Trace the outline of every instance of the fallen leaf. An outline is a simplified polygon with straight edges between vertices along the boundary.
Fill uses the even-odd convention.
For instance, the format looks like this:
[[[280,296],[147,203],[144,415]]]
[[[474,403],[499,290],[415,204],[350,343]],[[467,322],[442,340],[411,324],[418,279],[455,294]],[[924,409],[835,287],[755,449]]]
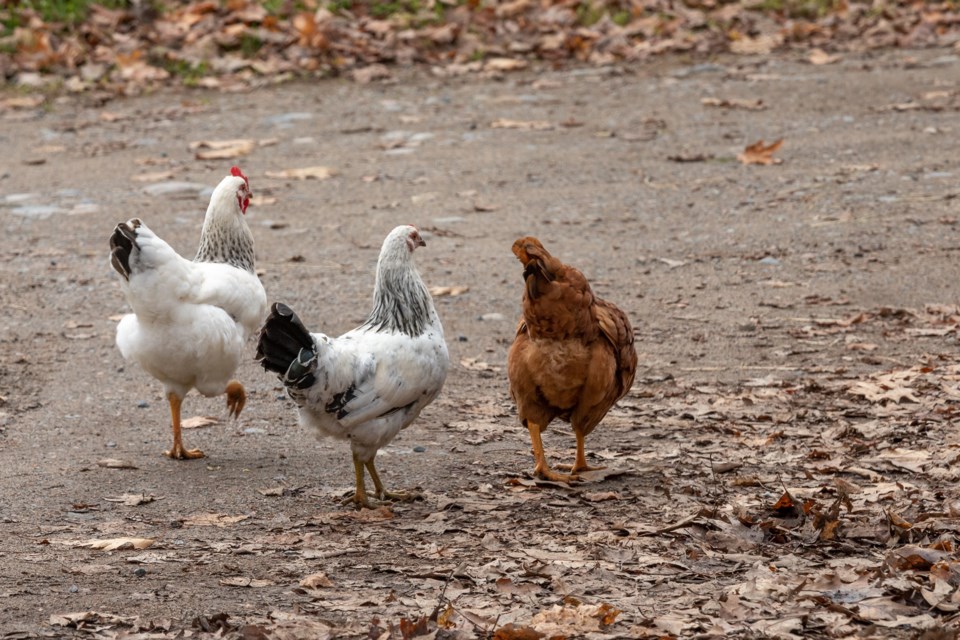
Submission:
[[[750,100],[732,98],[728,99],[724,99],[710,97],[701,99],[701,103],[705,106],[728,108],[736,108],[748,110],[764,110],[768,108],[762,99]]]
[[[123,460],[111,458],[97,460],[97,465],[101,467],[113,469],[136,469],[139,468],[131,462]]]
[[[230,516],[224,514],[214,513],[203,513],[201,514],[196,514],[187,518],[183,522],[183,526],[209,526],[226,527],[248,519],[250,516],[246,515]]]
[[[216,417],[212,416],[195,416],[181,421],[181,427],[184,429],[197,429],[219,424],[220,420]]]
[[[452,286],[433,286],[429,288],[429,292],[432,296],[436,297],[449,296],[453,297],[461,295],[468,292],[470,290],[470,286],[458,285]]]
[[[142,504],[148,504],[158,499],[154,495],[136,494],[127,493],[116,497],[105,497],[104,499],[110,502],[121,503],[126,506],[138,506]]]
[[[485,71],[503,72],[516,71],[525,69],[528,65],[527,60],[512,58],[497,57],[486,60],[483,67]]]
[[[218,582],[222,586],[227,586],[249,588],[261,588],[276,585],[274,581],[267,579],[256,579],[240,576],[236,576],[222,579]]]
[[[336,176],[339,172],[334,168],[323,166],[313,166],[304,168],[273,171],[268,171],[264,174],[270,178],[303,180],[310,179],[325,180]]]
[[[311,589],[328,588],[333,587],[333,584],[326,574],[320,572],[311,574],[303,578],[298,584],[302,587]]]
[[[256,148],[257,144],[254,139],[232,139],[230,140],[212,140],[191,142],[189,148],[195,152],[196,159],[208,160],[217,159],[229,159],[247,155]]]
[[[525,121],[500,118],[490,123],[491,128],[511,129],[530,130],[546,130],[553,129],[553,125],[549,122],[545,121]]]
[[[737,156],[738,161],[746,165],[756,164],[765,165],[780,164],[783,160],[772,156],[783,144],[783,139],[779,139],[769,145],[765,145],[762,139],[753,144],[746,147],[742,153]]]
[[[156,542],[152,539],[128,537],[120,537],[122,538],[102,539],[93,539],[82,541],[55,541],[59,544],[63,544],[74,547],[84,547],[99,550],[109,551],[135,549],[140,550],[145,549],[151,546]]]
[[[835,54],[831,55],[818,48],[814,48],[809,53],[806,59],[809,63],[817,66],[831,64],[838,62],[841,58],[841,56]]]

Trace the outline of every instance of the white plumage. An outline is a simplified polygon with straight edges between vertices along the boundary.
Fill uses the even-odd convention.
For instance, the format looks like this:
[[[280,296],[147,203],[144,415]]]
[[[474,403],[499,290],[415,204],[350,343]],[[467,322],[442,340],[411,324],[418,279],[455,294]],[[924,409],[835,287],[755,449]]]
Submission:
[[[262,330],[257,355],[265,369],[278,373],[297,404],[301,423],[316,429],[319,434],[350,441],[355,467],[357,488],[353,500],[360,506],[369,506],[364,487],[364,467],[370,474],[379,498],[402,498],[406,496],[386,492],[377,474],[374,461],[377,452],[415,419],[425,407],[437,397],[445,380],[449,364],[449,358],[441,324],[428,291],[413,264],[413,250],[425,244],[414,226],[399,226],[384,240],[379,259],[371,314],[361,326],[338,337],[309,332],[289,306],[277,303]]]
[[[208,397],[227,393],[228,412],[238,417],[245,403],[246,395],[242,385],[232,378],[241,361],[246,338],[256,330],[266,312],[266,294],[253,268],[253,240],[243,217],[250,196],[247,179],[235,168],[232,175],[223,179],[212,195],[205,219],[198,256],[194,262],[183,258],[137,218],[118,225],[111,240],[113,266],[123,277],[122,286],[133,313],[125,316],[117,327],[116,343],[124,358],[137,364],[163,384],[171,409],[175,446],[166,454],[175,458],[203,457],[202,451],[183,449],[180,432],[180,404],[191,388]]]

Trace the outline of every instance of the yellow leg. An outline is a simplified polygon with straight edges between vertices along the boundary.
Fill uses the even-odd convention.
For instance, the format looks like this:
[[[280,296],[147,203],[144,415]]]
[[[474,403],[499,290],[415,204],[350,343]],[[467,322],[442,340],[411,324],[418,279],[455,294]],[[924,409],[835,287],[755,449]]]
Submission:
[[[382,500],[386,500],[406,502],[416,500],[420,495],[414,492],[390,492],[386,491],[383,484],[380,479],[375,466],[374,460],[364,464],[370,474],[375,486],[375,493],[378,498]]]
[[[607,468],[604,466],[593,467],[588,465],[585,459],[585,435],[579,430],[575,430],[575,434],[577,445],[576,457],[574,465],[557,465],[559,468],[568,469],[573,473],[588,471],[602,470]]]
[[[544,479],[559,482],[569,482],[579,480],[579,478],[575,475],[560,474],[550,469],[546,460],[541,438],[541,427],[528,419],[527,426],[530,434],[535,462],[534,475]]]
[[[358,509],[365,508],[371,509],[373,508],[369,501],[365,489],[364,468],[364,464],[354,453],[353,460],[355,471],[355,493],[353,497],[345,499],[342,504],[353,502]]]
[[[238,419],[246,403],[246,393],[242,384],[236,380],[232,380],[227,384],[226,391],[228,415]]]
[[[181,422],[181,406],[182,400],[175,392],[169,392],[168,397],[171,412],[173,435],[173,447],[164,453],[169,457],[175,459],[193,459],[205,457],[203,453],[200,449],[185,450],[182,443]]]

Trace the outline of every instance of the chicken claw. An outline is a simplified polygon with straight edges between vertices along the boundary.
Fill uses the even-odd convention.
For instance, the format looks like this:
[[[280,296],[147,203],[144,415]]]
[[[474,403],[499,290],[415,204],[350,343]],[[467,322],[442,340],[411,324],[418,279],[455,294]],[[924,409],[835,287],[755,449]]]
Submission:
[[[195,459],[204,457],[204,453],[199,449],[185,449],[182,444],[181,417],[181,407],[182,399],[174,392],[169,392],[168,399],[171,413],[173,436],[173,447],[163,453],[171,459]]]
[[[243,386],[238,380],[231,380],[227,385],[225,392],[227,399],[228,416],[238,419],[245,405],[247,396]]]
[[[176,444],[173,449],[165,451],[163,454],[172,459],[179,459],[183,460],[190,459],[196,459],[206,457],[202,450],[198,449],[187,449],[183,448],[182,444]]]

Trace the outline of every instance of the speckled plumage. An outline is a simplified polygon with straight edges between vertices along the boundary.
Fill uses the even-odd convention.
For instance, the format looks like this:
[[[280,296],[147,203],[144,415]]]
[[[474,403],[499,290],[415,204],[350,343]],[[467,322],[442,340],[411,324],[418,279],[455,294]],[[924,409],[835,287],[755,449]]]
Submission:
[[[401,226],[393,230],[384,241],[378,263],[372,310],[367,320],[354,330],[335,338],[319,333],[310,333],[290,308],[276,303],[261,333],[257,356],[264,368],[278,374],[298,406],[301,423],[316,429],[319,435],[349,440],[356,464],[364,464],[370,470],[377,452],[414,420],[426,406],[436,398],[445,380],[449,364],[449,358],[441,324],[428,291],[414,265],[413,250],[424,243],[413,226]],[[358,497],[362,487],[362,468],[358,477]]]

